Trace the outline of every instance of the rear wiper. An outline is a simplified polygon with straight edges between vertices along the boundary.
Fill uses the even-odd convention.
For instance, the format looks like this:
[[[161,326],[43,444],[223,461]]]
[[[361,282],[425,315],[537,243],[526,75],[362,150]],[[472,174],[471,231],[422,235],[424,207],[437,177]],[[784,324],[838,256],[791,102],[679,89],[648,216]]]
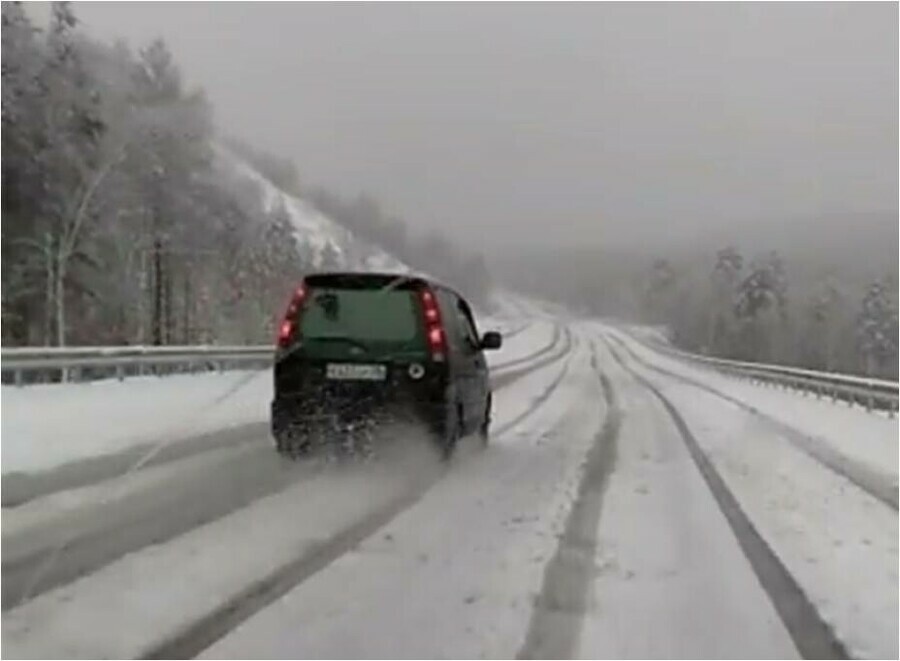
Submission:
[[[413,280],[413,277],[408,275],[400,275],[392,280],[386,285],[377,291],[379,294],[383,294],[393,290],[402,285],[408,282]]]

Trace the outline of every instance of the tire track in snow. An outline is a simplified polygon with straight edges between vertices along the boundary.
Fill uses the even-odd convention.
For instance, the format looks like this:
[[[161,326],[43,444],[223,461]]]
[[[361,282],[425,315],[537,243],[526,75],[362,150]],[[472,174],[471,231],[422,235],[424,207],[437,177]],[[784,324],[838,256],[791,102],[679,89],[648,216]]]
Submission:
[[[533,610],[524,644],[517,655],[517,659],[573,658],[576,652],[584,616],[588,610],[595,569],[596,540],[604,496],[609,477],[615,463],[617,438],[623,417],[612,383],[600,369],[597,360],[597,348],[593,345],[591,364],[600,381],[607,407],[607,415],[587,454],[576,498],[568,515],[564,531],[554,555],[546,566],[541,589]]]
[[[553,334],[549,343],[539,349],[519,358],[510,360],[494,366],[490,368],[492,372],[500,372],[516,366],[529,363],[552,351],[558,345],[561,338],[562,332],[559,325],[554,325]]]
[[[691,378],[652,364],[638,355],[620,337],[610,334],[610,338],[636,361],[643,366],[688,385],[702,390],[731,403],[753,414],[781,434],[801,451],[822,465],[889,507],[898,511],[898,485],[888,476],[878,473],[807,435],[797,429],[718,389]]]
[[[562,346],[555,352],[543,358],[516,370],[508,371],[492,377],[492,383],[494,387],[498,389],[504,387],[510,383],[515,381],[527,374],[558,361],[571,354],[573,350],[573,337],[570,329],[566,328],[563,333],[565,340]]]
[[[574,343],[570,342],[567,351],[569,358],[551,383],[536,397],[531,401],[529,406],[517,416],[503,424],[493,432],[499,435],[504,433],[532,415],[556,390],[561,382],[567,374],[571,363],[571,357],[577,347],[577,342]],[[555,358],[558,360],[562,356]]]
[[[4,612],[56,587],[67,584],[104,566],[131,552],[166,541],[252,504],[258,500],[284,490],[301,480],[310,478],[325,468],[323,462],[290,463],[277,456],[269,445],[261,446],[251,441],[213,456],[196,457],[203,462],[193,466],[184,463],[185,472],[167,472],[146,488],[125,489],[123,483],[113,486],[112,493],[97,503],[79,508],[4,540],[2,606]]]
[[[367,517],[322,543],[311,553],[305,553],[240,592],[203,617],[187,624],[181,632],[148,650],[142,657],[147,659],[192,658],[261,610],[315,574],[326,568],[422,499],[425,495],[444,475],[449,465],[444,465],[438,476],[428,475],[416,480],[408,490]],[[548,387],[537,396],[526,410],[494,431],[496,435],[505,433],[539,410],[553,394],[568,372],[576,343],[571,341],[566,363]]]
[[[740,547],[801,655],[805,658],[820,659],[850,659],[848,651],[819,613],[800,586],[752,523],[702,448],[677,410],[653,383],[631,368],[613,346],[606,334],[601,334],[602,338],[612,356],[627,373],[654,394],[666,410],[676,427],[690,455],[737,540]]]
[[[534,322],[527,322],[502,335],[504,340],[508,340],[518,335],[522,332],[532,327]]]
[[[246,439],[248,433],[257,433],[268,426],[261,423],[252,423],[227,429],[204,433],[184,438],[163,438],[99,456],[75,460],[54,468],[33,473],[16,473],[3,475],[2,504],[3,508],[19,505],[35,498],[59,491],[88,485],[106,478],[133,473],[146,467],[176,460],[208,450],[235,445]],[[245,387],[256,378],[264,374],[269,370],[256,370],[249,372],[200,408],[197,413],[213,409]],[[178,429],[171,429],[170,434],[178,433]]]
[[[119,451],[94,457],[74,460],[51,469],[30,473],[12,473],[3,475],[2,508],[15,507],[37,498],[60,492],[86,486],[123,475],[132,467],[142,460],[139,469],[155,466],[187,458],[199,454],[238,445],[249,438],[268,434],[269,425],[265,421],[202,434],[161,447],[156,444],[141,444]]]

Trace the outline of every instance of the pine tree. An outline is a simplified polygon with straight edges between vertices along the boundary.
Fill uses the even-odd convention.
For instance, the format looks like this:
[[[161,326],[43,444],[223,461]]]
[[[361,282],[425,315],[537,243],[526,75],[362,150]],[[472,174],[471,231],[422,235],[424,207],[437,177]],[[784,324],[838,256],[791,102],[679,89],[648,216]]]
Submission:
[[[863,300],[861,309],[857,319],[856,331],[859,351],[862,358],[865,372],[870,375],[889,374],[897,363],[898,314],[896,304],[891,298],[887,279],[871,283]]]
[[[711,275],[712,285],[712,296],[707,333],[706,345],[711,352],[718,353],[723,351],[727,352],[733,332],[733,305],[743,266],[743,259],[740,253],[733,247],[729,246],[718,251],[715,264]]]
[[[740,350],[745,358],[758,361],[769,361],[776,358],[776,353],[780,346],[786,318],[786,302],[787,282],[783,260],[773,251],[764,258],[758,259],[751,264],[750,271],[738,287],[735,305],[735,315],[742,322]]]
[[[672,319],[673,305],[676,286],[676,273],[667,259],[657,258],[652,264],[644,296],[645,307],[653,323],[670,323]]]
[[[837,345],[841,331],[841,312],[844,305],[843,296],[836,281],[828,279],[816,290],[810,299],[806,311],[806,326],[800,330],[798,355],[802,364],[808,368],[835,371],[837,362]]]

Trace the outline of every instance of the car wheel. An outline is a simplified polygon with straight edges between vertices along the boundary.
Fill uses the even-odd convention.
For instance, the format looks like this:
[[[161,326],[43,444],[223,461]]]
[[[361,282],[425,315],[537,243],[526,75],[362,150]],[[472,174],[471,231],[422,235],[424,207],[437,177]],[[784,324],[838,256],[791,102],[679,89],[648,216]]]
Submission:
[[[442,459],[446,461],[451,458],[461,436],[461,429],[462,417],[460,407],[452,407],[448,412],[441,442],[441,447]]]
[[[490,438],[490,430],[492,407],[492,397],[489,395],[485,411],[484,418],[479,428],[479,436],[482,442],[482,446],[486,446],[489,442]]]
[[[281,429],[273,429],[272,435],[275,441],[276,449],[279,454],[286,454],[288,446],[288,435],[286,431]]]
[[[291,430],[284,429],[280,429],[273,434],[276,442],[276,448],[279,454],[283,456],[295,459],[308,453],[311,447],[310,440]]]

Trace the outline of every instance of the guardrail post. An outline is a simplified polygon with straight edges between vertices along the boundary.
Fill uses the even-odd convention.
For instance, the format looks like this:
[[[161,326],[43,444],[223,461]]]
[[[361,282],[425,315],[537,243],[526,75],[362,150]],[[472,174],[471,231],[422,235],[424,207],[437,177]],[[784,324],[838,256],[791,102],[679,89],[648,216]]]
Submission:
[[[870,391],[866,399],[866,410],[867,412],[871,412],[873,405],[873,397]]]
[[[119,381],[123,381],[125,376],[124,364],[119,363],[116,367],[116,376]]]
[[[14,373],[14,377],[15,385],[21,387],[23,384],[23,370],[16,370]]]

